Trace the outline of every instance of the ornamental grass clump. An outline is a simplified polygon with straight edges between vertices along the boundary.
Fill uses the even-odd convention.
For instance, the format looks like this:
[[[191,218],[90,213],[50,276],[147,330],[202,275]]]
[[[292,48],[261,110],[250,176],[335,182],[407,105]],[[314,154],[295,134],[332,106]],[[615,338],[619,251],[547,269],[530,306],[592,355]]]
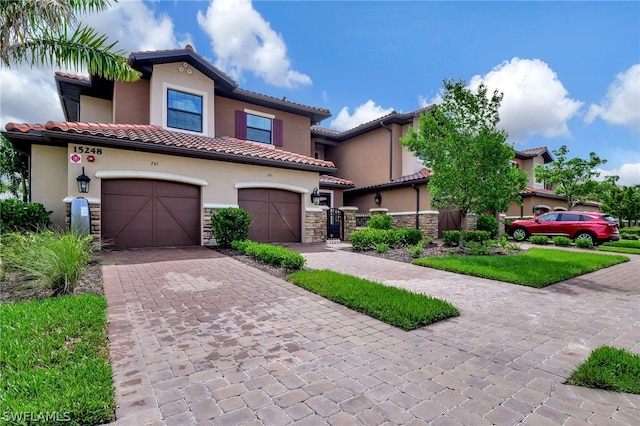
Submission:
[[[460,315],[458,309],[446,301],[422,294],[413,293],[407,290],[389,286],[356,277],[327,270],[303,270],[288,276],[287,280],[301,287],[362,313],[408,331],[448,318]]]
[[[71,231],[62,232],[44,231],[39,233],[18,234],[14,233],[3,236],[2,254],[8,268],[20,270],[37,285],[49,287],[54,295],[73,294],[85,266],[90,261],[91,255],[97,247],[92,236],[84,236]]]

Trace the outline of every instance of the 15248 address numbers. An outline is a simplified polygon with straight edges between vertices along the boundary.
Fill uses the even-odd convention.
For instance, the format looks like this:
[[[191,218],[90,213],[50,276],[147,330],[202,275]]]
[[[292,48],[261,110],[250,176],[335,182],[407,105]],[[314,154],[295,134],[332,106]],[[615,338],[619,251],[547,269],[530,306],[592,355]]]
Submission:
[[[80,153],[93,154],[100,155],[103,153],[101,148],[90,147],[84,146],[74,146],[73,148],[73,152],[76,153]]]

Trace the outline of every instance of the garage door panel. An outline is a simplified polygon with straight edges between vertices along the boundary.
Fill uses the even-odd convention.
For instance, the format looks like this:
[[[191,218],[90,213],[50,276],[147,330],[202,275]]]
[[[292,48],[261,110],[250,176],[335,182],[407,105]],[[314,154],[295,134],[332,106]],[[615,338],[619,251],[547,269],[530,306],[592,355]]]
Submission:
[[[102,181],[102,228],[103,238],[118,248],[127,248],[161,246],[179,246],[200,244],[200,188],[192,185],[172,182],[134,179],[121,179]]]
[[[277,189],[255,188],[257,189],[241,189],[238,193],[238,201],[240,207],[250,212],[252,216],[248,238],[255,241],[264,242],[301,242],[301,198],[300,194]]]

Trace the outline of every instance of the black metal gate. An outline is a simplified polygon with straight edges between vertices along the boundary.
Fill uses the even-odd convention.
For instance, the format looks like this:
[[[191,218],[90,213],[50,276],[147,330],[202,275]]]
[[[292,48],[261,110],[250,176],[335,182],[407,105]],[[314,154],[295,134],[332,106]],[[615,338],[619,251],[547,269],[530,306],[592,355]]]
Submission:
[[[344,233],[344,221],[343,212],[337,208],[332,208],[327,211],[327,235],[328,239],[333,239],[338,238],[342,240]]]

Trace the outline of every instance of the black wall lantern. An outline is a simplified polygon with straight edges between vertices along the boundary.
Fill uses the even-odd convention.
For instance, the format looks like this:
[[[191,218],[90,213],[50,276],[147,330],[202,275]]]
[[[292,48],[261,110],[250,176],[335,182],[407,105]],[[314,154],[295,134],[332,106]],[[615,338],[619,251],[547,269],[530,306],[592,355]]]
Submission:
[[[90,183],[91,179],[85,174],[84,166],[82,169],[82,174],[76,178],[77,182],[78,190],[81,193],[88,193],[89,191]]]
[[[318,188],[314,188],[313,192],[311,194],[311,200],[313,204],[318,205],[319,205],[321,196],[318,190]]]
[[[380,193],[376,193],[375,198],[374,196],[374,201],[376,205],[380,205],[382,200],[381,194]]]

